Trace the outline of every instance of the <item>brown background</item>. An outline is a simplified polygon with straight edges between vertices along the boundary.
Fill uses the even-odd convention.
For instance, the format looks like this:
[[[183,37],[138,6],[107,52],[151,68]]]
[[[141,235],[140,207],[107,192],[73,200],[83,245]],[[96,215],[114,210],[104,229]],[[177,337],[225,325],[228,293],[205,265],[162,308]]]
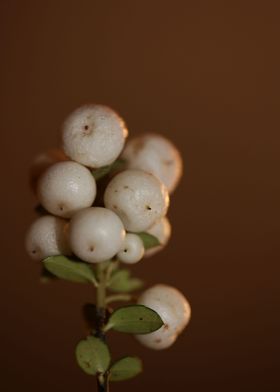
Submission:
[[[110,340],[116,354],[138,354],[144,359],[145,371],[139,379],[114,385],[113,391],[150,391],[154,388],[164,391],[280,391],[278,366],[279,348],[279,146],[279,14],[276,2],[226,1],[29,1],[0,1],[1,70],[1,300],[1,385],[3,391],[95,391],[94,379],[83,374],[75,363],[73,348],[85,331],[80,312],[81,305],[94,297],[90,288],[61,282],[43,286],[38,283],[39,265],[28,259],[23,248],[23,240],[26,228],[34,217],[32,210],[35,202],[27,186],[28,165],[35,154],[59,143],[59,126],[70,110],[85,102],[92,101],[111,105],[124,116],[132,135],[148,130],[163,132],[180,147],[185,163],[185,176],[172,200],[170,215],[174,228],[172,241],[163,253],[134,267],[134,272],[146,279],[148,283],[165,282],[175,285],[183,291],[193,306],[193,319],[187,331],[169,351],[154,352],[139,346],[131,337],[114,334]]]

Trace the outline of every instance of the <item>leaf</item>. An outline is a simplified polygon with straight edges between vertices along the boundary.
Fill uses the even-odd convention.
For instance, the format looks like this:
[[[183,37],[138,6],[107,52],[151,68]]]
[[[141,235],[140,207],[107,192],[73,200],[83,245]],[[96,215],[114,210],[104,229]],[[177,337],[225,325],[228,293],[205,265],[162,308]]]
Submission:
[[[129,379],[134,377],[141,373],[143,368],[141,359],[137,357],[129,357],[129,356],[121,359],[115,362],[111,367],[109,371],[109,380],[114,382],[115,381],[121,381]]]
[[[93,283],[96,282],[95,277],[93,271],[90,266],[85,263],[75,261],[65,256],[59,255],[61,256],[52,256],[47,258],[43,260],[44,265],[47,270],[54,275],[59,278],[74,282],[78,282],[83,283],[89,282]]]
[[[109,285],[110,290],[116,292],[120,292],[125,293],[133,291],[138,289],[142,287],[143,283],[140,279],[131,277],[131,272],[127,269],[118,269],[113,275],[111,281]]]
[[[94,170],[92,170],[92,174],[96,181],[102,178],[108,174],[111,170],[111,165],[107,165],[109,166],[105,166]]]
[[[104,177],[110,173],[113,173],[122,169],[125,164],[125,161],[121,159],[117,159],[117,160],[112,163],[112,164],[96,169],[92,170],[92,174],[97,182],[98,179],[99,180]]]
[[[161,317],[153,310],[143,305],[129,305],[122,307],[115,310],[110,317],[107,325],[104,330],[112,329],[111,328],[119,332],[122,332],[136,334],[145,334],[153,332],[159,329],[163,324]]]
[[[140,237],[143,242],[144,246],[146,250],[157,246],[160,246],[161,244],[157,237],[156,237],[153,235],[146,232],[142,232],[138,233],[134,233],[136,234]]]
[[[76,348],[76,357],[78,364],[82,369],[86,373],[90,375],[94,375],[97,373],[104,373],[108,368],[110,364],[110,354],[107,345],[100,339],[92,336],[88,336],[85,340],[81,340],[78,344]]]

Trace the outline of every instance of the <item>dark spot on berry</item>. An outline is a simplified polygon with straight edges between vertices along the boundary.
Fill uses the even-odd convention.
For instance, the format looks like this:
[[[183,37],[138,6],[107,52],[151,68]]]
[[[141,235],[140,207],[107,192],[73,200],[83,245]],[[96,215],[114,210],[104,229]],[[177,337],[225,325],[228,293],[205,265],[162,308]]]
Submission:
[[[156,339],[155,342],[157,343],[161,343],[162,340],[160,339]]]
[[[152,209],[148,204],[146,207],[147,210],[152,210]]]
[[[168,330],[169,329],[169,325],[167,324],[165,324],[164,327],[165,330]]]
[[[126,185],[122,188],[126,189],[130,188]]]
[[[93,252],[95,248],[94,246],[90,246],[89,249],[90,252]]]
[[[128,253],[126,252],[129,250],[125,249],[123,251],[124,253]]]
[[[84,136],[89,135],[91,134],[91,131],[88,125],[85,125],[83,128],[83,135],[86,135]]]

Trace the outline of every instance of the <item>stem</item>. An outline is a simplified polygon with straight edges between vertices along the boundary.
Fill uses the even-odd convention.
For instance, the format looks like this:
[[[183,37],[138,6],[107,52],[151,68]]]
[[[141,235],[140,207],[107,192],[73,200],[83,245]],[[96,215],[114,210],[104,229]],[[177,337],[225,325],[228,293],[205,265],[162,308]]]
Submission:
[[[105,375],[101,374],[98,376],[97,377],[97,384],[98,392],[109,392],[109,380],[106,374]]]
[[[97,308],[100,309],[104,309],[106,306],[106,284],[107,286],[106,277],[106,267],[105,265],[105,269],[101,262],[100,264],[98,264],[97,268],[99,283],[97,289]]]
[[[101,263],[97,265],[97,272],[99,283],[97,287],[97,298],[96,302],[97,308],[97,329],[96,336],[105,341],[105,333],[104,328],[106,321],[106,293],[107,281],[109,278],[108,270],[110,266],[107,265],[107,263]],[[108,375],[102,373],[97,376],[97,384],[98,392],[109,392],[109,384]]]
[[[103,329],[106,320],[106,265],[103,265],[103,263],[99,263],[97,267],[97,271],[99,283],[97,287],[97,299],[96,303],[97,307],[97,331],[96,335],[101,339],[104,341],[105,339],[105,335]]]

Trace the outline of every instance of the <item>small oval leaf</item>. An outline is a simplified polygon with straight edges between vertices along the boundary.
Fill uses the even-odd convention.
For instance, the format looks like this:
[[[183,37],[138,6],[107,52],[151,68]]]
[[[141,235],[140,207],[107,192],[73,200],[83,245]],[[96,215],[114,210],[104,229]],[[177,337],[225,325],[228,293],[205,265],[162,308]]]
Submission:
[[[161,317],[153,310],[143,305],[129,305],[122,307],[115,310],[110,317],[107,325],[105,328],[105,330],[113,329],[117,331],[122,332],[136,334],[145,334],[153,332],[159,329],[163,324]]]
[[[136,290],[142,287],[143,283],[140,279],[131,277],[130,275],[130,271],[126,269],[122,269],[117,271],[113,274],[111,281],[109,285],[110,290],[115,292],[126,293]]]
[[[42,261],[46,269],[47,270],[54,275],[59,278],[74,282],[84,283],[89,282],[95,282],[95,278],[94,273],[90,266],[85,263],[72,260],[69,258],[61,255],[59,256],[52,256],[47,258]]]
[[[141,373],[143,368],[141,359],[137,357],[129,357],[129,356],[121,359],[114,363],[111,367],[109,373],[109,380],[114,382],[117,381],[121,381],[133,378],[134,377]]]
[[[88,336],[85,340],[81,340],[78,344],[76,348],[76,357],[78,364],[84,372],[90,375],[94,375],[98,373],[104,373],[108,368],[110,364],[110,355],[109,350],[106,344],[101,340],[92,336]]]
[[[141,233],[136,233],[141,239],[143,241],[144,247],[146,250],[157,246],[160,246],[161,244],[157,237],[156,237],[153,235],[146,232],[139,232]]]

